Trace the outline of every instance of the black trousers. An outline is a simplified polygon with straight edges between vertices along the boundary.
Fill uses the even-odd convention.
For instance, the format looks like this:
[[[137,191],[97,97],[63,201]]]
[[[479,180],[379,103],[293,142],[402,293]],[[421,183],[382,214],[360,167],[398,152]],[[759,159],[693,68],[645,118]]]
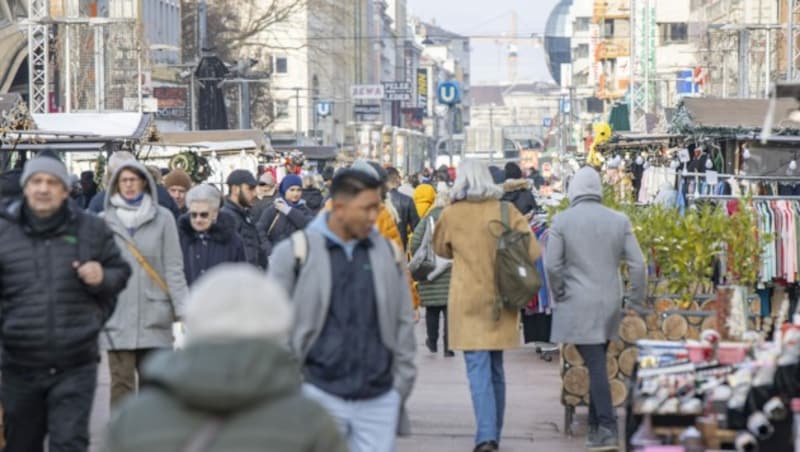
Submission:
[[[610,387],[607,374],[606,357],[607,343],[602,344],[576,345],[577,349],[581,355],[589,372],[590,388],[589,425],[598,425],[616,431],[616,421],[611,398]]]
[[[449,351],[448,342],[447,311],[447,306],[430,306],[426,308],[426,314],[425,314],[427,334],[428,339],[433,343],[437,343],[439,338],[439,325],[440,313],[444,320],[444,331],[443,336],[444,350]]]
[[[89,429],[89,421],[97,380],[97,363],[90,364],[65,370],[53,370],[41,369],[21,371],[17,369],[4,369],[1,393],[4,415],[6,446],[3,452],[42,452],[45,436],[49,435],[49,452],[84,452],[88,450],[90,440]]]

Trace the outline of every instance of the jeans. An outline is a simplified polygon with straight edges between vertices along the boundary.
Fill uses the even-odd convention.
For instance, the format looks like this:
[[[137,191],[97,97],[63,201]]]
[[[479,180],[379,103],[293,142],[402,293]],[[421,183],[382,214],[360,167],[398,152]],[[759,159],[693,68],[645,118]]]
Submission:
[[[491,441],[500,442],[505,410],[506,392],[503,364],[503,351],[465,351],[464,354],[477,429],[475,437],[475,444]]]
[[[611,397],[606,365],[606,357],[607,343],[605,344],[575,345],[581,355],[589,372],[590,384],[590,388],[589,425],[598,425],[616,431],[616,422]]]
[[[137,379],[143,363],[148,355],[156,349],[150,349],[128,350],[108,350],[109,368],[111,380],[110,385],[110,401],[111,409],[115,407],[128,395],[137,391]]]
[[[440,312],[444,319],[443,343],[445,352],[449,350],[448,343],[447,311],[447,306],[430,306],[426,308],[425,318],[426,322],[427,339],[432,343],[437,344],[439,337]]]
[[[5,452],[43,452],[45,435],[49,437],[49,452],[84,452],[88,450],[89,442],[89,421],[97,380],[97,363],[89,364],[65,370],[38,369],[34,370],[4,369],[1,389],[6,443]]]
[[[303,394],[310,399],[315,401],[322,405],[335,420],[342,435],[347,441],[350,452],[394,452],[401,401],[399,393],[393,389],[378,397],[366,400],[345,400],[325,392],[313,385],[306,383],[303,387]]]

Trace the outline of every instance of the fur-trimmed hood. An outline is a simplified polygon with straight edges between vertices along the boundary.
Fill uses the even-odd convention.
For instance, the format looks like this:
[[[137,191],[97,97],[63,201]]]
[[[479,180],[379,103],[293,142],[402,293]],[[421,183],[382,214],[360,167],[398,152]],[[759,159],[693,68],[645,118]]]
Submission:
[[[505,193],[509,193],[522,190],[531,190],[532,186],[532,181],[528,179],[507,179],[503,184],[503,189]]]

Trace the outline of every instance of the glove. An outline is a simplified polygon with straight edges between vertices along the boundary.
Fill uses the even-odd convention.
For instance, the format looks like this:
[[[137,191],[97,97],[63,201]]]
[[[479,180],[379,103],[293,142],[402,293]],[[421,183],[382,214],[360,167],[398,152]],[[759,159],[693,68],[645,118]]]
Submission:
[[[291,209],[291,208],[286,202],[281,199],[277,199],[279,200],[276,200],[274,204],[275,204],[277,210],[285,215],[288,215]]]

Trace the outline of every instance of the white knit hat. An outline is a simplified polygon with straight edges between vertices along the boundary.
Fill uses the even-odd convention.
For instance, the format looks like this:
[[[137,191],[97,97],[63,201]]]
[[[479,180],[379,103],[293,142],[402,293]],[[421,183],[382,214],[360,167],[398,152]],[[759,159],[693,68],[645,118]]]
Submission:
[[[284,339],[292,323],[292,312],[286,291],[278,284],[267,277],[265,273],[248,264],[234,264],[230,263],[216,266],[203,275],[191,288],[187,303],[185,318],[186,334],[187,343],[233,340],[247,338]]]

